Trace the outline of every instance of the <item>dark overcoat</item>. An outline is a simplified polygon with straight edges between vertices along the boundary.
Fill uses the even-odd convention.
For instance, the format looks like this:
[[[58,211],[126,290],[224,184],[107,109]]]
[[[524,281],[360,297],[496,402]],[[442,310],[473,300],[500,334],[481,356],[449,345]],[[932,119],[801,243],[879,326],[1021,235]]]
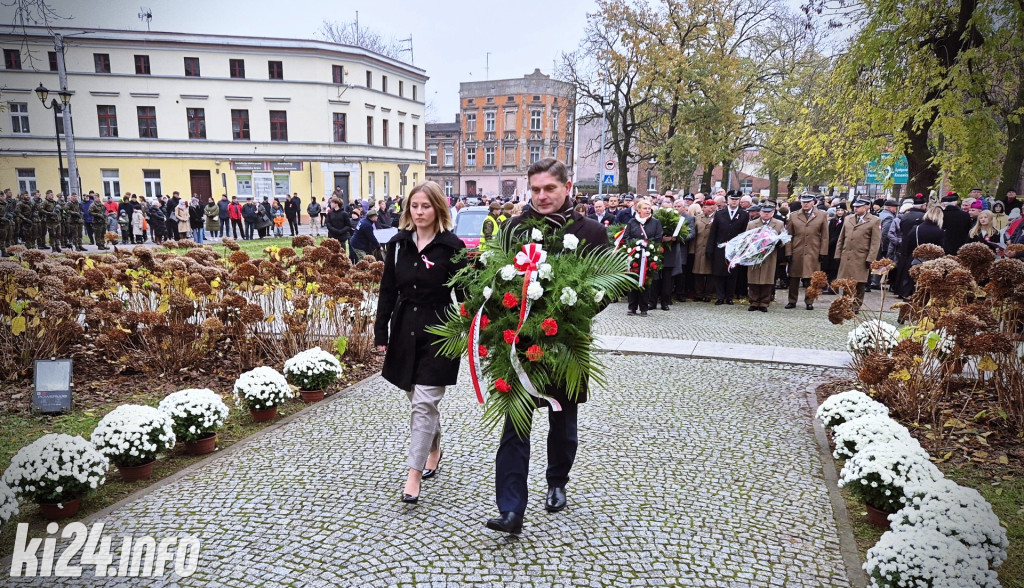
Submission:
[[[375,345],[388,345],[381,374],[386,380],[403,390],[410,391],[414,385],[447,386],[457,383],[460,358],[453,359],[440,355],[439,337],[425,332],[426,327],[445,322],[446,309],[453,303],[452,288],[445,284],[465,264],[465,260],[454,260],[455,254],[465,247],[462,241],[450,231],[441,232],[422,250],[418,250],[411,231],[401,230],[387,243],[384,256],[385,265],[380,289],[375,326]]]
[[[730,218],[729,208],[727,207],[715,212],[712,219],[706,251],[711,253],[712,265],[712,276],[727,276],[729,272],[728,267],[728,262],[725,256],[725,248],[717,246],[727,242],[745,231],[750,219],[749,214],[741,208],[736,209],[734,218]]]

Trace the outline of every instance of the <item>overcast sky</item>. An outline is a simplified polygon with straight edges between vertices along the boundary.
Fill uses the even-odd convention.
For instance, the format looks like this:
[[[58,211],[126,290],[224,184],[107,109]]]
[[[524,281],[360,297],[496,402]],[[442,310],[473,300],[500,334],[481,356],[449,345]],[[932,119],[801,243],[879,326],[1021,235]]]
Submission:
[[[234,1],[212,0],[47,0],[59,13],[73,18],[57,23],[64,26],[145,30],[147,24],[139,19],[140,5],[152,10],[151,30],[161,31],[260,36],[312,39],[323,21],[352,22],[358,13],[360,25],[399,39],[412,36],[415,65],[426,70],[429,77],[425,97],[440,122],[453,121],[458,107],[459,82],[465,81],[516,78],[540,68],[544,74],[552,74],[553,62],[563,52],[577,49],[585,26],[587,13],[597,10],[594,0],[524,0],[510,5],[462,0],[383,0],[361,1],[314,0],[256,0]],[[12,24],[14,11],[0,5],[0,23]],[[486,52],[490,52],[488,77]]]

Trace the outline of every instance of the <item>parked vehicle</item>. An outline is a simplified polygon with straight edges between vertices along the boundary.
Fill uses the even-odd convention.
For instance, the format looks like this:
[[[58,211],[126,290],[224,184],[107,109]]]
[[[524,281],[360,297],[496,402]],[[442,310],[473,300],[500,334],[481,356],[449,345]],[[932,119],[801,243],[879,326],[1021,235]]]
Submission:
[[[469,206],[461,210],[454,220],[455,224],[453,231],[457,237],[463,241],[467,248],[473,249],[478,247],[482,233],[482,228],[484,220],[488,213],[488,208],[481,206]]]

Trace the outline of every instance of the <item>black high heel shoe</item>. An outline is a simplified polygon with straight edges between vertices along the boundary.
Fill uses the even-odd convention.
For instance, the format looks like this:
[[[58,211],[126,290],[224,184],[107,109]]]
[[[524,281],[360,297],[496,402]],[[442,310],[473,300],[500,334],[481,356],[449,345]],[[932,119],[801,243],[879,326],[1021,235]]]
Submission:
[[[414,504],[418,502],[418,496],[409,495],[403,492],[402,497],[402,503]]]
[[[443,449],[441,449],[439,457],[437,463],[433,469],[423,469],[421,479],[428,479],[434,477],[438,473],[440,468],[440,464],[444,454]]]

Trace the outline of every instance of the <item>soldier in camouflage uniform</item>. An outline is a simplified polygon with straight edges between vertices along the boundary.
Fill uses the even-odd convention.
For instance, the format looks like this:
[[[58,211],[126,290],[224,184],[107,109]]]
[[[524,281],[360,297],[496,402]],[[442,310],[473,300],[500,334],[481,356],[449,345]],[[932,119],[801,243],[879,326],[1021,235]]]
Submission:
[[[84,215],[82,211],[81,204],[76,193],[72,193],[64,209],[64,215],[66,219],[67,229],[66,239],[70,241],[69,249],[72,245],[76,251],[85,251],[82,242],[82,238],[84,222]]]
[[[9,189],[7,191],[0,193],[0,257],[5,257],[8,255],[6,251],[11,244],[11,229],[13,225],[13,221],[7,215]]]
[[[27,248],[35,248],[35,220],[33,212],[33,206],[28,192],[23,192],[16,208],[16,215],[19,231],[19,236],[23,245]]]
[[[46,234],[46,225],[42,209],[43,200],[38,190],[32,198],[32,215],[34,247],[38,249],[46,249],[46,244],[45,240]]]
[[[48,190],[45,199],[42,203],[40,209],[40,217],[45,226],[46,231],[49,235],[49,242],[51,251],[56,252],[61,252],[60,243],[61,241],[60,228],[61,215],[62,211],[52,191]],[[44,240],[40,239],[40,245],[44,245]]]
[[[105,245],[105,236],[107,224],[106,213],[106,209],[103,203],[99,199],[95,199],[89,207],[88,211],[93,220],[92,227],[95,242],[99,250],[105,250],[109,249]]]

